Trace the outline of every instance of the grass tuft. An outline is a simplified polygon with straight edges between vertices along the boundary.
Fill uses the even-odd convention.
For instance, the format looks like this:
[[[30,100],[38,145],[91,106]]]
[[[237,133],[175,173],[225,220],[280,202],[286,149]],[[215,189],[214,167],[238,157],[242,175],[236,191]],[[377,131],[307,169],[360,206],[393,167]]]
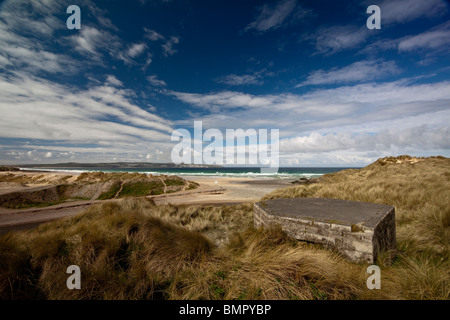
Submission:
[[[322,197],[390,204],[396,206],[397,240],[397,256],[391,264],[387,262],[389,254],[379,256],[377,264],[381,269],[381,290],[370,290],[366,288],[367,265],[351,263],[337,253],[312,244],[291,240],[278,226],[260,230],[253,227],[253,203],[219,207],[209,206],[187,206],[157,205],[149,199],[127,197],[93,206],[77,216],[41,225],[33,230],[10,233],[0,237],[0,299],[294,299],[315,299],[322,300],[345,299],[448,299],[450,294],[449,241],[450,176],[449,172],[450,160],[442,157],[414,158],[404,157],[382,159],[360,170],[347,170],[321,177],[320,182],[281,189],[267,195],[264,199],[283,197]],[[72,264],[78,265],[82,273],[82,290],[68,290],[66,286],[66,267]],[[127,189],[138,193],[149,186],[131,185]]]

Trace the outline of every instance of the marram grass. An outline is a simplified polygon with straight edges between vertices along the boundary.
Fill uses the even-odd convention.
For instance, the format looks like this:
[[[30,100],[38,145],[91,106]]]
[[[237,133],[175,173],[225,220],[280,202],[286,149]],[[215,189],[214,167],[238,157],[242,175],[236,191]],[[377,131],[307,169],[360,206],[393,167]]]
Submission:
[[[385,263],[383,254],[377,262],[381,269],[381,290],[370,290],[366,288],[367,265],[351,263],[336,253],[318,246],[290,239],[277,226],[267,230],[253,228],[252,204],[219,207],[207,206],[158,206],[144,198],[126,198],[97,205],[74,217],[45,224],[33,230],[11,233],[0,237],[0,299],[289,299],[448,299],[450,274],[449,261],[450,191],[450,160],[440,157],[421,159],[400,157],[381,159],[362,170],[348,170],[323,176],[320,183],[284,188],[267,195],[265,199],[281,197],[325,197],[390,204],[396,207],[397,229],[397,257],[392,264]],[[66,268],[73,263],[81,268],[81,290],[68,290]]]

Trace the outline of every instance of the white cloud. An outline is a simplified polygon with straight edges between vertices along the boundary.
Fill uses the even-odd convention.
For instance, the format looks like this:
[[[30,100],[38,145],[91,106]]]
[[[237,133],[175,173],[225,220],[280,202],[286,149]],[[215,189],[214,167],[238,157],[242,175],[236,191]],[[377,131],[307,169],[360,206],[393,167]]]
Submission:
[[[418,50],[436,51],[445,50],[449,50],[450,46],[450,21],[444,24],[425,32],[419,34],[414,36],[404,38],[399,42],[398,47],[398,52],[408,52]]]
[[[2,10],[0,10],[0,65],[7,66],[9,70],[22,70],[32,72],[59,73],[63,72],[68,73],[75,73],[80,63],[73,61],[67,54],[56,54],[52,52],[47,45],[55,32],[61,30],[62,27],[60,21],[54,16],[57,10],[61,8],[61,4],[50,1],[48,5],[35,2],[23,1],[8,1],[2,4]]]
[[[174,46],[179,43],[179,37],[171,36],[162,46],[164,56],[169,56],[174,54],[178,51],[175,49],[174,50]]]
[[[303,96],[287,93],[276,95],[262,95],[258,96],[240,92],[226,91],[217,93],[209,94],[183,93],[181,92],[168,92],[178,99],[190,104],[197,106],[215,113],[220,112],[224,114],[226,112],[236,112],[236,109],[243,109],[256,112],[260,114],[256,118],[260,119],[262,115],[267,115],[267,113],[285,114],[294,110],[296,115],[313,115],[317,114],[326,115],[346,114],[354,110],[350,105],[336,104],[321,105],[312,99],[310,100]],[[253,115],[245,119],[256,119]]]
[[[83,12],[86,13],[88,10],[87,14],[94,16],[98,22],[100,26],[104,28],[109,29],[116,32],[120,30],[112,23],[112,22],[108,17],[108,13],[107,11],[96,6],[93,2],[88,0],[84,0],[82,4],[80,5],[83,7],[85,6],[89,9]]]
[[[309,85],[336,84],[338,83],[359,82],[368,82],[372,80],[382,78],[391,75],[400,73],[400,69],[394,61],[388,61],[373,60],[369,61],[361,61],[355,62],[350,65],[325,71],[326,70],[318,70],[311,72],[305,81],[295,86],[298,87]]]
[[[162,35],[153,30],[146,28],[144,28],[144,38],[148,39],[149,40],[154,41],[163,40],[165,37]]]
[[[144,70],[151,62],[151,53],[146,52],[147,44],[142,41],[126,45],[113,31],[118,30],[106,15],[106,11],[95,6],[91,1],[83,0],[79,5],[88,9],[83,14],[98,19],[96,24],[84,23],[81,30],[69,33],[65,29],[65,21],[60,19],[66,7],[58,1],[17,1],[5,1],[0,12],[0,66],[6,69],[0,76],[0,135],[10,146],[0,146],[1,161],[7,161],[4,157],[24,161],[59,158],[93,161],[99,160],[110,161],[114,157],[132,161],[136,155],[145,151],[164,150],[165,154],[156,156],[155,160],[170,160],[170,134],[172,130],[172,122],[155,114],[156,108],[150,106],[146,110],[135,104],[136,92],[124,88],[123,83],[112,74],[96,74],[94,79],[89,72],[91,67],[104,66],[107,57],[122,60],[128,64],[145,63]],[[82,72],[91,82],[88,89],[81,89],[76,86],[64,85],[45,79],[45,73],[51,73],[69,75]],[[173,54],[178,37],[167,45],[168,53]],[[22,142],[23,139],[33,139],[35,146]],[[54,33],[66,31],[57,38]],[[63,49],[55,51],[55,43]],[[153,37],[160,38],[156,33]],[[81,54],[84,59],[78,59]]]
[[[263,84],[262,78],[261,75],[257,74],[238,75],[234,74],[230,74],[230,75],[225,76],[218,79],[216,81],[223,84],[236,86],[241,85],[259,85]]]
[[[296,0],[283,0],[272,6],[266,4],[259,8],[259,13],[255,20],[248,24],[245,30],[247,31],[253,29],[260,32],[264,32],[273,29],[279,28],[286,20],[290,16],[294,9],[296,5]]]
[[[118,87],[123,87],[123,83],[119,80],[113,75],[108,75],[106,81],[107,84]]]
[[[417,154],[430,153],[448,155],[450,139],[450,127],[447,120],[450,116],[450,82],[444,82],[425,84],[415,84],[407,80],[379,84],[371,83],[327,89],[316,90],[306,94],[254,95],[229,91],[206,94],[171,92],[176,98],[209,112],[206,116],[202,113],[192,115],[192,118],[177,122],[181,126],[189,126],[196,120],[203,120],[203,129],[216,128],[223,130],[230,128],[280,129],[280,152],[282,152],[281,164],[294,164],[294,159],[299,159],[301,165],[306,163],[319,165],[322,160],[328,165],[362,164],[381,156],[406,153]],[[314,158],[321,159],[314,162]]]
[[[17,42],[12,43],[10,42],[2,42],[0,39],[0,44],[2,47],[3,54],[5,54],[9,57],[2,56],[1,63],[6,66],[10,65],[20,69],[32,72],[59,73],[63,72],[70,73],[76,72],[76,67],[80,64],[74,61],[64,54],[57,54],[44,50],[39,50],[22,42],[23,43]],[[16,68],[10,68],[13,70]]]
[[[0,153],[14,159],[32,160],[70,158],[110,161],[114,158],[131,161],[139,155],[153,161],[163,159],[170,160],[170,134],[174,123],[157,115],[154,106],[144,109],[136,104],[136,93],[124,87],[122,82],[108,71],[86,90],[56,83],[30,74],[64,74],[89,71],[85,66],[102,66],[108,56],[130,65],[140,64],[144,71],[152,61],[152,54],[146,50],[153,45],[161,46],[163,56],[176,54],[179,37],[165,37],[153,30],[144,28],[143,38],[132,43],[124,43],[113,30],[117,30],[105,11],[84,0],[80,4],[90,4],[86,13],[98,19],[96,25],[84,24],[82,29],[67,36],[57,37],[66,24],[60,20],[65,11],[64,4],[54,0],[30,1],[5,1],[0,12],[0,65],[5,71],[0,77],[0,135],[10,146],[0,146]],[[300,95],[291,93],[255,95],[242,92],[228,91],[205,94],[168,91],[171,96],[192,105],[191,117],[175,123],[191,125],[194,119],[204,121],[205,128],[280,128],[282,136],[283,161],[287,163],[311,161],[333,161],[343,163],[360,163],[383,153],[409,151],[449,150],[450,86],[448,82],[417,84],[411,81],[399,81],[381,84],[366,83],[400,71],[393,61],[372,60],[358,62],[339,68],[318,70],[309,74],[302,84],[347,84],[348,86],[314,91]],[[313,41],[317,52],[326,55],[361,46],[369,38],[365,26],[338,26],[320,29],[308,39]],[[448,6],[441,0],[420,1],[408,0],[382,2],[382,24],[402,23],[423,17],[436,17],[446,12]],[[448,23],[422,33],[395,39],[385,39],[377,43],[380,49],[397,49],[401,54],[422,50],[437,52],[449,50]],[[261,32],[282,28],[297,21],[301,16],[300,7],[295,0],[286,0],[262,6],[245,30]],[[262,84],[263,73],[228,74],[216,81],[229,85]],[[149,75],[147,79],[152,86],[165,87],[166,83],[155,75]],[[54,41],[64,49],[54,53]],[[85,58],[82,63],[72,57],[81,55]],[[22,139],[29,139],[33,143],[24,143]]]
[[[92,143],[97,144],[101,141],[106,141],[113,145],[121,141],[126,141],[130,143],[137,143],[142,140],[149,141],[163,141],[170,140],[171,122],[148,112],[130,102],[133,92],[106,85],[93,87],[87,90],[77,90],[40,79],[23,76],[15,78],[8,78],[0,77],[0,111],[2,115],[0,130],[0,136],[7,138],[38,139],[51,141],[55,140],[66,141],[74,143]],[[109,80],[116,79],[111,76]],[[116,123],[110,120],[115,119]]]
[[[104,59],[105,55],[122,61],[126,64],[129,65],[137,64],[142,55],[145,57],[145,69],[151,61],[151,53],[144,54],[148,48],[148,47],[145,43],[141,42],[129,44],[124,43],[116,34],[112,33],[105,29],[101,29],[91,26],[83,26],[77,34],[65,38],[60,42],[75,49],[76,51],[85,56],[89,57],[89,63],[93,63],[99,65],[104,65]]]
[[[330,55],[345,50],[358,48],[366,42],[371,34],[365,26],[341,25],[320,28],[317,32],[311,35],[304,35],[302,40],[311,41],[315,44],[317,54]],[[390,25],[394,23],[402,23],[409,22],[422,17],[430,18],[442,16],[448,11],[448,5],[442,0],[432,0],[428,1],[418,0],[387,0],[378,5],[381,7],[382,25]],[[448,49],[449,38],[448,23],[436,28],[432,29],[428,32],[417,35],[395,39],[382,39],[368,45],[359,52],[369,54],[381,50],[397,49],[401,52],[405,52],[420,49],[428,49],[435,50],[443,47]],[[368,3],[373,4],[369,0]]]
[[[371,54],[373,55],[380,51],[395,50],[401,53],[409,53],[417,51],[421,51],[426,53],[426,58],[422,61],[430,62],[436,54],[445,53],[450,52],[450,22],[446,22],[436,26],[426,31],[416,34],[393,39],[382,39],[369,44],[363,49],[358,52],[361,54]]]
[[[70,48],[71,52],[77,53],[81,55],[85,58],[83,62],[83,67],[96,66],[106,67],[105,60],[108,57],[115,59],[121,60],[125,63],[131,64],[133,62],[128,55],[128,50],[120,38],[116,35],[104,29],[100,29],[90,26],[83,26],[79,32],[67,37],[62,37],[58,40],[63,47]],[[72,58],[73,61],[80,61],[80,59]]]
[[[147,79],[152,86],[158,87],[162,87],[168,85],[162,80],[158,79],[156,75],[149,75],[151,76],[147,76]]]
[[[152,62],[152,56],[151,54],[147,54],[147,56],[144,64],[142,68],[143,72],[144,70],[144,73]]]
[[[117,49],[115,52],[111,51],[111,53],[114,57],[119,59],[123,61],[127,65],[134,65],[142,62],[142,58],[139,57],[145,56],[145,62],[143,68],[145,70],[151,62],[151,56],[152,56],[150,52],[148,52],[144,55],[144,54],[148,48],[145,43],[137,43],[129,45],[127,49]]]
[[[238,75],[236,74],[229,74],[215,79],[216,82],[224,84],[231,86],[250,85],[260,85],[264,84],[264,77],[270,77],[274,74],[266,69],[268,68],[264,68],[262,69],[251,73]]]
[[[299,152],[303,153],[310,152],[326,152],[347,150],[368,151],[387,151],[399,146],[407,147],[410,150],[441,150],[450,148],[450,144],[449,140],[442,140],[442,137],[450,137],[450,126],[446,126],[438,128],[434,128],[425,124],[418,124],[406,127],[402,124],[400,128],[384,128],[375,134],[364,132],[351,132],[325,133],[313,132],[304,136],[286,139],[280,142],[280,152]]]
[[[32,37],[42,37],[40,36],[51,37],[54,33],[54,32],[65,28],[65,22],[63,25],[56,15],[59,13],[65,12],[66,7],[60,2],[55,0],[39,1],[15,0],[17,1],[5,1],[2,5],[0,13],[1,18],[12,32],[28,34]]]
[[[409,22],[422,17],[432,18],[441,16],[448,10],[448,6],[444,0],[425,0],[427,1],[419,0],[386,0],[378,4],[381,10],[382,24],[401,23]]]
[[[161,45],[163,55],[166,57],[173,55],[178,51],[173,47],[179,43],[180,39],[179,37],[175,36],[171,36],[171,37],[167,39],[166,37],[159,33],[151,29],[144,27],[144,39],[146,39],[152,41],[158,41],[160,40],[165,42]],[[152,61],[151,56],[151,55],[147,57],[146,63],[144,67],[144,71],[148,66]]]
[[[333,54],[340,51],[356,48],[365,42],[369,35],[368,30],[366,26],[356,26],[348,25],[346,26],[336,26],[324,28],[320,28],[317,32],[312,35],[308,35],[304,36],[304,40],[312,40],[315,44],[317,53],[326,55]]]
[[[132,58],[134,58],[140,55],[146,50],[147,46],[143,43],[136,43],[131,46],[128,51],[128,55]]]
[[[359,52],[359,54],[366,54],[370,55],[375,56],[381,51],[393,50],[397,50],[398,49],[398,45],[405,37],[401,38],[395,39],[389,39],[385,38],[380,40],[375,41],[367,45],[362,49]]]
[[[93,27],[86,26],[80,31],[80,35],[73,36],[74,46],[76,50],[83,52],[87,52],[91,54],[97,55],[99,49],[104,47],[104,44],[108,37],[108,33],[103,33],[99,30]]]

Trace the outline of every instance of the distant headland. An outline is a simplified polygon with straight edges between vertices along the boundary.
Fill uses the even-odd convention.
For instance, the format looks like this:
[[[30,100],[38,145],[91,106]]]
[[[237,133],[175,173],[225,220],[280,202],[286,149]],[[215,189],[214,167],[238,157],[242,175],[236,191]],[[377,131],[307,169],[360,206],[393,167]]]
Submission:
[[[125,162],[103,163],[88,163],[66,162],[68,163],[44,164],[33,164],[15,165],[15,167],[28,168],[69,168],[73,169],[80,168],[109,168],[113,169],[118,168],[177,168],[207,168],[222,167],[217,165],[210,165],[188,164],[161,163],[141,162]]]

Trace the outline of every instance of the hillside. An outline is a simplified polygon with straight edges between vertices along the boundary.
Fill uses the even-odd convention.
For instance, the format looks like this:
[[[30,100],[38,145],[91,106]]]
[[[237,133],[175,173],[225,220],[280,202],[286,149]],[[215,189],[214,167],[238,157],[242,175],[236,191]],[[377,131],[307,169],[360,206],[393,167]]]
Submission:
[[[38,206],[42,207],[73,200],[102,200],[117,199],[125,197],[135,197],[164,194],[187,189],[194,189],[198,186],[193,182],[187,181],[176,176],[167,176],[163,175],[155,176],[145,174],[120,172],[114,173],[95,172],[83,173],[79,175],[69,175],[45,173],[13,172],[0,172],[0,207],[11,208],[25,208]]]

